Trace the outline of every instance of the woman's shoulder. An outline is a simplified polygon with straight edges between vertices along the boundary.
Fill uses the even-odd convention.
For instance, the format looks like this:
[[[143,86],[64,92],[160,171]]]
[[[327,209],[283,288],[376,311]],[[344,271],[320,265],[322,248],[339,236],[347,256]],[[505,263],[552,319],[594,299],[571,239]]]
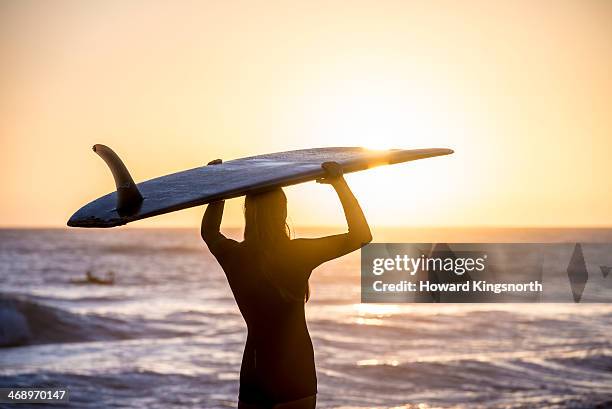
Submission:
[[[239,242],[235,240],[228,238],[224,238],[218,241],[212,249],[211,247],[211,251],[217,258],[224,257],[222,258],[232,257],[244,247],[243,244],[245,242]]]
[[[287,253],[295,257],[301,257],[309,255],[312,252],[316,239],[308,238],[296,238],[290,240],[288,244],[288,248],[286,249]]]

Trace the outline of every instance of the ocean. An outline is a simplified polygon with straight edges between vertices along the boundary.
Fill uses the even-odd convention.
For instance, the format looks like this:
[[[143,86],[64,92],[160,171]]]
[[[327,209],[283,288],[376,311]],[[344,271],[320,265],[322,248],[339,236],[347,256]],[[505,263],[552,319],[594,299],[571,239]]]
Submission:
[[[36,229],[0,230],[0,387],[68,386],[71,408],[231,408],[236,406],[239,368],[247,331],[222,272],[200,238],[198,229],[122,229],[102,230]],[[401,408],[612,408],[612,304],[360,304],[359,251],[316,268],[311,279],[312,296],[305,310],[314,345],[319,386],[318,408]],[[442,241],[491,242],[612,242],[612,229],[381,229],[374,232],[375,241],[416,242]],[[116,274],[115,286],[78,284],[88,270],[101,277],[111,270]],[[296,235],[313,237],[331,232],[326,229],[300,229]],[[20,404],[17,408],[41,408],[42,404]],[[239,238],[238,229],[227,232]]]

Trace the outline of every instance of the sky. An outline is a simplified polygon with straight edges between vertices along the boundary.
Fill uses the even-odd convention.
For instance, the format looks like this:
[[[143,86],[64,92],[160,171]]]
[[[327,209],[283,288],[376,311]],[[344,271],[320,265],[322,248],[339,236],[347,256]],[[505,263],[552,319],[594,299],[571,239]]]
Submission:
[[[324,146],[351,146],[411,148],[449,147],[457,151],[454,155],[387,167],[346,176],[372,226],[612,226],[612,2],[604,0],[548,1],[215,1],[4,1],[0,3],[0,184],[0,227],[62,227],[77,208],[115,188],[109,170],[90,149],[95,142],[111,146],[123,159],[137,182],[197,166],[216,158],[229,159],[277,151]],[[288,188],[290,222],[296,225],[343,225],[342,211],[330,187],[311,183]],[[134,227],[198,225],[202,207],[135,222]],[[242,199],[229,200],[223,226],[239,226],[242,222]]]

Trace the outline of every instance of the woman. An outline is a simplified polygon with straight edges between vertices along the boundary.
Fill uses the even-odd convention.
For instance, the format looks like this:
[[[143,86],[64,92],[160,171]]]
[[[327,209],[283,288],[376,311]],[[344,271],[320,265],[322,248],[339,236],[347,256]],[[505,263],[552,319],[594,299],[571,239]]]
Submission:
[[[341,168],[335,161],[322,164],[328,175],[317,182],[330,184],[336,191],[342,204],[348,225],[348,233],[313,239],[290,239],[287,224],[287,199],[281,188],[250,195],[245,198],[245,224],[244,241],[238,242],[227,238],[219,232],[225,202],[221,201],[209,204],[203,217],[201,231],[202,237],[223,269],[242,315],[246,321],[248,333],[240,374],[239,409],[315,409],[317,389],[313,348],[305,321],[304,306],[309,296],[308,280],[313,269],[323,263],[351,252],[371,241],[370,229],[359,205],[343,177]],[[208,165],[222,163],[218,159]]]

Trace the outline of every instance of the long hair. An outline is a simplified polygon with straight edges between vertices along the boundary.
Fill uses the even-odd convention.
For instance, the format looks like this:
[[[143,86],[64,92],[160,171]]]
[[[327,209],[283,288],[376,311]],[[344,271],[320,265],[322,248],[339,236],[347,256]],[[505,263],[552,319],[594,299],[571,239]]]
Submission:
[[[244,206],[245,222],[244,239],[248,242],[261,244],[259,253],[257,255],[262,272],[266,278],[279,292],[283,298],[290,300],[302,299],[307,302],[310,295],[309,285],[306,286],[305,294],[298,294],[278,284],[276,279],[267,272],[267,266],[274,265],[274,261],[278,252],[276,246],[290,240],[291,232],[287,220],[287,199],[284,192],[280,187],[260,193],[246,195]]]

